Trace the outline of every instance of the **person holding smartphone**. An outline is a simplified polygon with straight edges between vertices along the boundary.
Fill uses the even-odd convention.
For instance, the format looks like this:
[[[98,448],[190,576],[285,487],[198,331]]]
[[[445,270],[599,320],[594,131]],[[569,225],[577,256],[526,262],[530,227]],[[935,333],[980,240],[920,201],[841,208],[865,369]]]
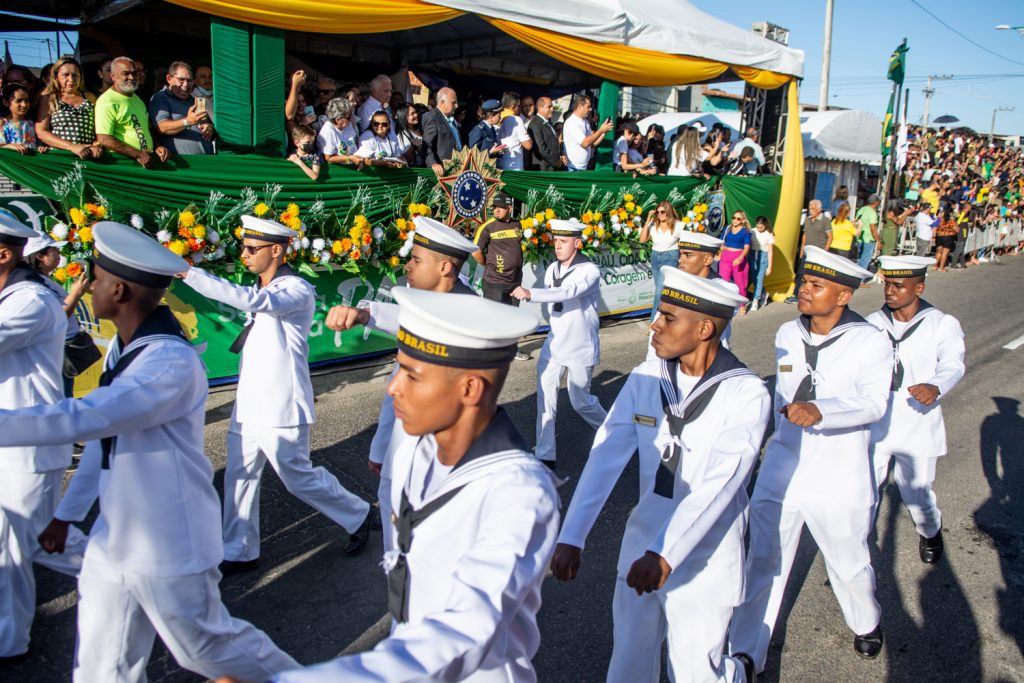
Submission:
[[[579,94],[574,97],[572,105],[572,113],[564,123],[563,130],[565,153],[568,160],[567,168],[570,172],[586,170],[593,154],[600,141],[614,126],[611,118],[607,118],[597,129],[593,130],[589,121],[589,117],[592,110],[592,104],[588,95],[584,94]]]
[[[214,129],[206,108],[206,98],[196,97],[191,93],[194,82],[192,69],[186,62],[176,61],[170,65],[166,78],[166,86],[152,96],[149,105],[149,115],[157,135],[158,143],[177,155],[214,154],[213,138]]]

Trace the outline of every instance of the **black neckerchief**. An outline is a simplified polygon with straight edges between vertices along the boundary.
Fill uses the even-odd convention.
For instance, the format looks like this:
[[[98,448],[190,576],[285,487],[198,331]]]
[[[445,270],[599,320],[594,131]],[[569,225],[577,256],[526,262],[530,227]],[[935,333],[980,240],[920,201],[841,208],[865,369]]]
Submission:
[[[864,318],[846,307],[836,324],[820,344],[813,344],[810,329],[811,316],[801,315],[798,319],[802,340],[807,373],[801,381],[793,397],[794,402],[806,402],[816,399],[816,388],[818,377],[816,369],[818,361],[819,353],[836,342],[849,330],[862,325],[870,325]]]
[[[560,276],[556,273],[562,270],[561,262],[556,262],[556,266],[552,273],[552,283],[553,287],[560,287],[564,281],[577,265],[590,262],[588,258],[579,251],[565,268]],[[552,312],[561,312],[563,309],[563,302],[557,302],[552,305]]]
[[[466,294],[478,296],[478,293],[469,286],[464,283],[460,278],[456,278],[456,281],[449,293],[458,294]]]
[[[256,314],[252,313],[240,332],[229,348],[230,353],[240,354],[245,344],[254,324]],[[282,264],[277,270],[268,285],[273,283],[273,281],[281,277],[296,275],[296,273],[288,264]],[[257,290],[263,288],[262,281],[257,279],[256,286]]]
[[[665,360],[661,361],[661,398],[672,441],[663,452],[657,473],[653,492],[662,497],[673,498],[674,486],[682,452],[681,435],[684,427],[699,418],[710,403],[722,381],[729,378],[744,375],[757,376],[725,347],[720,345],[714,361],[687,396],[681,396],[676,380],[678,368],[678,359]]]
[[[905,370],[899,355],[900,344],[911,336],[920,326],[928,315],[939,311],[926,301],[920,298],[918,311],[907,324],[902,335],[898,339],[895,334],[895,321],[890,308],[886,305],[881,308],[885,322],[886,331],[893,349],[894,356],[893,373],[890,388],[891,393],[899,390],[902,386]]]
[[[137,328],[128,344],[123,344],[119,336],[115,338],[114,347],[108,359],[108,363],[112,362],[111,367],[105,368],[101,375],[98,386],[102,387],[109,386],[118,375],[122,373],[147,346],[146,338],[159,336],[164,337],[169,336],[179,338],[185,342],[190,343],[170,308],[166,306],[158,306]],[[102,452],[101,469],[109,469],[111,456],[116,445],[116,436],[101,438],[101,448]],[[127,352],[121,354],[122,349]]]
[[[405,488],[403,488],[401,502],[395,524],[397,532],[397,549],[399,553],[395,564],[388,573],[388,595],[389,609],[395,621],[402,623],[408,621],[409,587],[409,573],[406,555],[410,552],[414,529],[449,502],[464,488],[466,483],[413,510]],[[528,447],[503,408],[499,408],[484,431],[471,445],[466,453],[454,467],[453,471],[467,463],[491,454],[512,450],[527,451]]]

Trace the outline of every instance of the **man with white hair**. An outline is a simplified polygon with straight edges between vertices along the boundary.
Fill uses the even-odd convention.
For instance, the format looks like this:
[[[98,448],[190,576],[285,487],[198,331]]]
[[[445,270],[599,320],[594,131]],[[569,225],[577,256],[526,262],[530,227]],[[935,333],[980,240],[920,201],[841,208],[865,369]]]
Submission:
[[[357,112],[362,132],[370,129],[370,124],[373,114],[378,111],[383,111],[387,114],[391,124],[390,128],[394,131],[394,122],[393,115],[390,109],[390,102],[393,86],[390,77],[381,73],[370,82],[370,96],[362,103]]]
[[[831,222],[828,216],[823,213],[823,206],[820,200],[811,198],[803,223],[803,229],[800,246],[799,259],[796,268],[797,277],[793,291],[793,295],[786,299],[786,303],[797,303],[797,294],[802,282],[802,270],[801,266],[805,255],[805,246],[812,246],[825,249],[831,229]]]
[[[452,88],[446,87],[440,89],[437,94],[437,103],[435,108],[428,111],[421,118],[426,164],[434,170],[435,174],[440,175],[443,171],[442,162],[450,158],[454,152],[462,149],[463,145],[457,126],[453,119],[453,115],[458,103],[456,93]]]
[[[112,59],[111,70],[113,85],[98,98],[95,105],[95,126],[97,141],[107,149],[130,157],[146,168],[151,168],[159,161],[166,161],[170,154],[166,147],[154,145],[146,105],[136,93],[139,86],[138,73],[133,59],[123,56]]]

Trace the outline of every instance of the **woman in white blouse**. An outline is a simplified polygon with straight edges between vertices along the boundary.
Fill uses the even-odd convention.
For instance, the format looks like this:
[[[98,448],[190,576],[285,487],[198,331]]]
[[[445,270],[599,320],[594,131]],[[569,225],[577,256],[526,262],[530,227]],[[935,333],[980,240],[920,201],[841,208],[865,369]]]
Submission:
[[[662,265],[677,266],[679,258],[678,245],[680,233],[683,231],[683,227],[672,204],[667,201],[663,201],[648,213],[647,219],[640,232],[639,241],[642,245],[650,239],[652,243],[651,264],[654,283],[654,296],[652,302],[651,321],[655,316],[663,280],[660,269]]]
[[[680,129],[677,139],[672,147],[671,163],[667,174],[677,176],[703,176],[701,162],[707,157],[707,153],[701,148],[699,132],[694,126],[685,126]]]

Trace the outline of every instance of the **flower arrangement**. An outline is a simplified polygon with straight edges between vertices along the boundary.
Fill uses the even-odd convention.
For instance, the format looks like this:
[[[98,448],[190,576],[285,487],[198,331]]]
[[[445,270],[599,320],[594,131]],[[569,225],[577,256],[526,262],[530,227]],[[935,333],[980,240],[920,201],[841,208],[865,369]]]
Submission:
[[[708,208],[708,197],[712,183],[708,182],[697,186],[689,194],[684,194],[673,188],[666,199],[672,204],[680,218],[685,230],[696,232],[707,232],[707,226],[705,218]]]
[[[522,205],[519,222],[522,229],[521,244],[525,262],[529,263],[553,258],[553,251],[550,221],[565,214],[565,196],[550,184],[542,194],[535,189],[528,190],[526,201]]]
[[[207,261],[217,261],[222,259],[226,253],[221,243],[221,236],[218,231],[204,224],[205,217],[198,207],[191,204],[182,210],[175,212],[160,212],[156,217],[158,228],[155,236],[158,241],[174,253],[182,257],[193,266]]]

